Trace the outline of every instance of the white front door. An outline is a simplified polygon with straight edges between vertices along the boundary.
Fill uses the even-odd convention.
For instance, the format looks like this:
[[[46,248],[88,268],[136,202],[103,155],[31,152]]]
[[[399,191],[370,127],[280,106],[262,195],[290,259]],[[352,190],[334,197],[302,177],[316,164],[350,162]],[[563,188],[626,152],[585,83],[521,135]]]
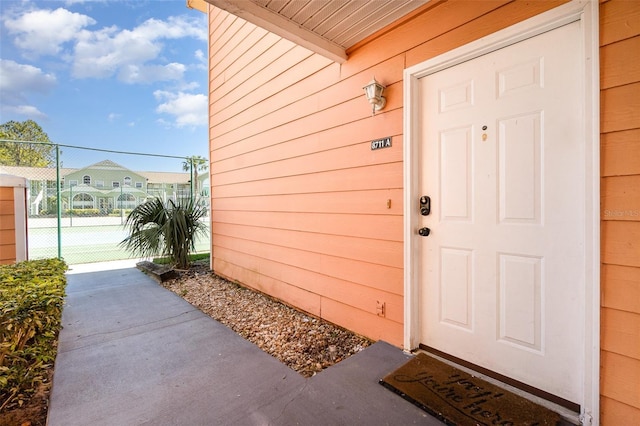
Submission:
[[[583,130],[583,84],[580,22],[575,22],[420,79],[420,191],[431,199],[431,214],[419,218],[420,226],[430,228],[429,236],[420,237],[420,343],[574,402],[581,402],[584,340],[583,299],[585,276],[585,154]]]

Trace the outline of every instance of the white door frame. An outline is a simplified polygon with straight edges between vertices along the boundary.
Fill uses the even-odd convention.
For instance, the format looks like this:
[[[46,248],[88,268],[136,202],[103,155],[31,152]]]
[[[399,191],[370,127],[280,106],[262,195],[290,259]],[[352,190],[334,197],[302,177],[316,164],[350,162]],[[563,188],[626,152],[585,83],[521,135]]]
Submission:
[[[585,251],[585,286],[583,306],[584,346],[582,351],[583,375],[583,391],[580,417],[583,424],[599,424],[600,298],[600,194],[599,190],[600,170],[599,141],[599,41],[598,2],[594,0],[574,0],[561,6],[406,69],[404,73],[404,135],[405,141],[404,164],[404,350],[414,350],[418,345],[421,325],[419,301],[420,283],[419,242],[417,232],[419,225],[419,162],[420,152],[418,128],[418,79],[575,21],[581,21],[584,64],[584,74],[575,78],[583,78],[585,92],[584,117],[585,193],[585,222],[584,237],[586,242]]]

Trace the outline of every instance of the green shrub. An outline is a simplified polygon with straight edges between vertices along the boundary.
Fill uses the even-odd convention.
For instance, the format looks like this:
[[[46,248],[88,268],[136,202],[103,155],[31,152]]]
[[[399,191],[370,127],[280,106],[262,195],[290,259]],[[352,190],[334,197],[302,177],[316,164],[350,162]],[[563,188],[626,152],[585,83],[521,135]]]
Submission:
[[[0,411],[24,404],[33,394],[40,384],[46,382],[47,369],[54,364],[57,348],[57,338],[61,325],[61,316],[65,293],[67,265],[60,259],[46,259],[22,262],[12,265],[0,265]]]
[[[199,204],[193,199],[181,200],[177,202],[170,200],[164,202],[158,198],[153,198],[137,206],[126,218],[125,226],[129,235],[118,246],[142,257],[153,257],[158,256],[169,257],[173,266],[182,269],[189,268],[189,254],[195,250],[195,243],[197,236],[206,233],[206,224],[202,219],[206,212],[206,207]]]
[[[65,211],[65,215],[82,216],[96,216],[100,214],[100,213],[99,209],[70,209]]]
[[[210,253],[206,252],[208,253],[199,253],[189,254],[189,262],[193,262],[210,258]],[[166,264],[170,264],[172,260],[168,257],[158,257],[153,259],[153,263],[159,264],[162,265]]]

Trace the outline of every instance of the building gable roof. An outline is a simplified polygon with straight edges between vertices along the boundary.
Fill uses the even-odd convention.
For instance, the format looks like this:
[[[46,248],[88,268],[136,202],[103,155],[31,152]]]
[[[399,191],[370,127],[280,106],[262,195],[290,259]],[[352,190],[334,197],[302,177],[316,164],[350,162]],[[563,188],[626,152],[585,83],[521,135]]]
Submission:
[[[143,178],[149,183],[189,184],[190,178],[189,172],[168,172],[146,171],[132,171],[110,160],[104,160],[97,163],[79,169],[73,168],[60,168],[60,175],[61,178],[76,174],[86,174],[93,170],[126,172],[130,174],[134,174]],[[7,174],[23,177],[31,181],[39,181],[43,180],[56,181],[56,168],[27,167],[5,166],[0,164],[0,172]],[[208,177],[208,173],[200,173],[197,179],[201,181]]]

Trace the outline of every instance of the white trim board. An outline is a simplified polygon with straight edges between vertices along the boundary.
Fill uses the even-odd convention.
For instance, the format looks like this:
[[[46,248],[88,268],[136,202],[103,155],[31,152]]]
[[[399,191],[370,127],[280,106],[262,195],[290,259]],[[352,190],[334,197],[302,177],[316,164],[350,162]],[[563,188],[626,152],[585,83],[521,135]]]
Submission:
[[[584,346],[581,352],[584,369],[580,419],[583,425],[599,424],[600,298],[600,234],[599,187],[600,171],[599,140],[599,42],[598,1],[574,0],[561,6],[411,67],[404,71],[404,135],[405,141],[404,168],[404,350],[412,350],[417,347],[420,323],[418,302],[419,298],[419,263],[413,258],[418,251],[416,231],[418,227],[418,151],[417,122],[418,80],[423,77],[573,22],[580,21],[582,25],[584,72],[581,76],[585,90],[583,117],[585,140],[585,209],[586,215],[585,240],[591,244],[585,247],[585,295],[583,316],[584,320]]]

